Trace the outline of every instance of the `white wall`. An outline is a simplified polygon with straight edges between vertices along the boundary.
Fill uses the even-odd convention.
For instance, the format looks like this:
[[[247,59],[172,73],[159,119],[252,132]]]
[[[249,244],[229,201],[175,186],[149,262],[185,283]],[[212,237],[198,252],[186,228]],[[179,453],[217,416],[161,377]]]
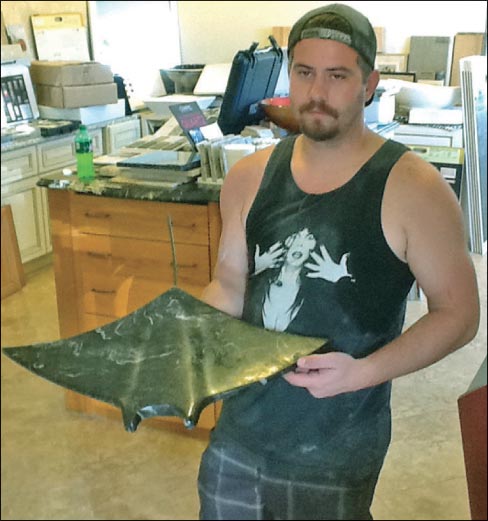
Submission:
[[[231,62],[235,54],[239,50],[248,48],[253,41],[259,41],[261,46],[269,46],[267,38],[273,26],[290,26],[303,14],[311,9],[327,4],[329,2],[310,1],[193,1],[184,0],[178,2],[181,37],[182,64]],[[478,1],[345,1],[345,3],[359,10],[369,18],[373,26],[385,27],[384,53],[409,53],[409,37],[413,35],[446,36],[453,36],[458,32],[476,32],[480,33],[485,32],[487,1]]]

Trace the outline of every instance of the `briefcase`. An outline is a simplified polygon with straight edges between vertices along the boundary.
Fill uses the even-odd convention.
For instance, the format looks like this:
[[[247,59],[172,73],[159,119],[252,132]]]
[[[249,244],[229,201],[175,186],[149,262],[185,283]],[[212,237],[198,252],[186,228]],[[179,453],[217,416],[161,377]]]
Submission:
[[[224,134],[238,134],[248,125],[255,125],[265,116],[258,103],[266,98],[273,97],[283,62],[283,52],[272,35],[269,35],[271,46],[265,49],[258,49],[258,43],[254,42],[248,50],[238,51],[233,60],[218,119],[218,124]]]

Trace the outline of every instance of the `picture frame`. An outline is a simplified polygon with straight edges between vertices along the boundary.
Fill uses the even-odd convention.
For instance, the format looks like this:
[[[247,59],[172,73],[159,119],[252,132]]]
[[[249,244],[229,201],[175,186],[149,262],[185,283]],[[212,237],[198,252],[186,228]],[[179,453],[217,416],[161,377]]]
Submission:
[[[416,73],[414,72],[380,72],[380,79],[393,79],[411,82],[416,82]]]
[[[380,53],[376,55],[375,68],[380,72],[391,73],[406,72],[407,70],[408,54],[384,54]]]

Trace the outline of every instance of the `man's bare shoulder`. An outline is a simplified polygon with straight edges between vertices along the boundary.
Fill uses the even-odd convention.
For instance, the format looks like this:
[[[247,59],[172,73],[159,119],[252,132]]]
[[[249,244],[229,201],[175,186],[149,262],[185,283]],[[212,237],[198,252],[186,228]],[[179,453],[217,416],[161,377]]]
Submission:
[[[400,259],[406,261],[408,257],[407,249],[412,251],[412,245],[430,240],[433,244],[433,238],[445,233],[445,228],[449,226],[449,234],[456,230],[461,231],[461,217],[460,206],[453,190],[434,166],[421,158],[413,152],[409,151],[402,156],[392,169],[387,181],[382,208],[382,220],[383,228],[387,241],[394,252]]]
[[[442,198],[447,197],[448,199],[455,200],[454,193],[437,168],[417,155],[413,151],[409,151],[404,154],[393,168],[391,174],[389,182],[389,189],[398,201],[409,205],[415,206],[432,201],[432,196],[435,199],[440,196]]]

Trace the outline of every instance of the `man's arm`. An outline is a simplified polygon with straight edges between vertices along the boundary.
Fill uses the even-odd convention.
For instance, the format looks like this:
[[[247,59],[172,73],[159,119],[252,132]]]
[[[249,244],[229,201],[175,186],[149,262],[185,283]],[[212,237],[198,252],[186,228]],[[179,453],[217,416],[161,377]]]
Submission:
[[[238,318],[242,316],[243,303],[248,271],[248,261],[245,231],[245,224],[248,212],[257,191],[267,159],[272,149],[265,149],[244,158],[234,165],[227,175],[220,194],[220,207],[222,222],[222,229],[216,266],[212,281],[205,289],[202,294],[202,300],[214,307]]]
[[[212,280],[202,293],[202,300],[212,306],[238,318],[242,316],[243,302],[247,272],[247,256],[245,234],[241,216],[242,210],[242,203],[238,189],[239,181],[235,171],[231,171],[227,176],[220,195],[220,208],[222,223],[222,228],[216,265]]]
[[[394,202],[396,220],[400,223],[405,246],[404,255],[412,272],[427,298],[428,312],[395,340],[363,359],[355,359],[343,353],[333,353],[306,357],[298,361],[299,370],[304,373],[290,373],[285,377],[289,383],[307,388],[315,397],[324,397],[373,386],[431,365],[467,343],[475,336],[479,323],[479,299],[475,272],[467,248],[461,209],[454,193],[435,168],[411,154],[407,154],[397,167],[388,197]]]

